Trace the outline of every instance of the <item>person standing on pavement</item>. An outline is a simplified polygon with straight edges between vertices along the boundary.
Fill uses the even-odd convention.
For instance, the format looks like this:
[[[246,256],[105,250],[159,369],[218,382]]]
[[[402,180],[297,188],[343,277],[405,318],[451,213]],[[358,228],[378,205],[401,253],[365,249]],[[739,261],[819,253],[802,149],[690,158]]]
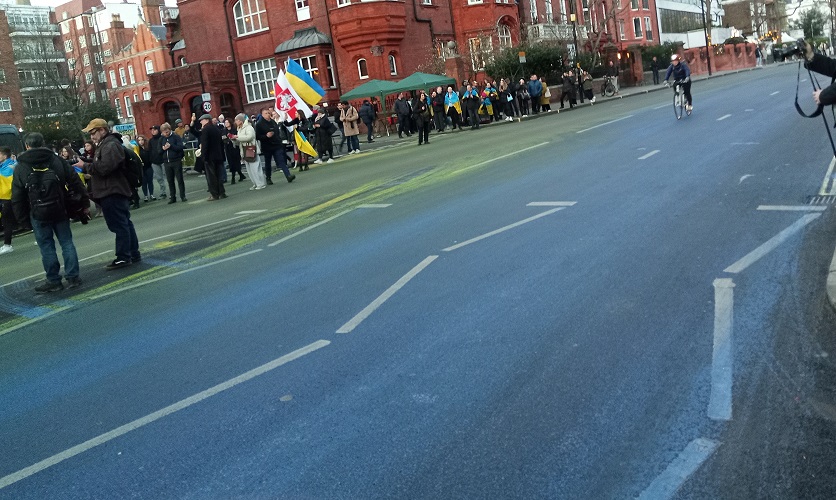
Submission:
[[[183,123],[182,119],[179,118],[175,120],[175,129],[173,132],[177,135],[182,139],[183,139],[187,129],[186,128]]]
[[[359,116],[367,130],[367,143],[374,143],[373,136],[373,125],[376,118],[376,113],[369,100],[364,100],[358,112]]]
[[[119,269],[141,261],[141,257],[137,235],[130,217],[130,197],[132,192],[124,172],[126,155],[119,133],[111,133],[107,121],[98,118],[92,120],[82,132],[88,133],[98,146],[93,163],[85,163],[81,161],[76,165],[91,173],[92,181],[92,190],[91,197],[101,205],[104,217],[109,230],[115,234],[115,259],[105,267],[109,270]],[[170,134],[170,126],[165,123]]]
[[[618,66],[611,60],[609,63],[607,70],[607,75],[612,81],[615,88],[615,93],[619,93],[619,84],[618,79],[620,71]]]
[[[203,159],[208,190],[210,194],[207,201],[215,201],[227,197],[221,176],[221,169],[223,169],[224,154],[223,139],[220,130],[217,126],[212,124],[212,117],[208,114],[203,114],[199,119],[201,124],[200,149],[200,155]]]
[[[40,253],[44,270],[46,274],[46,281],[34,289],[39,294],[59,291],[64,289],[55,244],[56,237],[62,249],[65,278],[70,289],[81,285],[77,252],[73,241],[69,218],[63,202],[58,204],[55,210],[32,210],[31,200],[29,191],[37,186],[46,187],[49,177],[61,185],[60,190],[65,185],[74,192],[81,195],[81,202],[85,215],[89,214],[89,200],[86,189],[74,169],[67,163],[56,156],[45,144],[43,136],[38,133],[29,133],[25,139],[26,151],[20,155],[13,174],[11,202],[17,221],[30,221]],[[129,213],[127,194],[131,191],[125,180],[125,211]],[[123,154],[121,140],[116,145]]]
[[[660,81],[659,74],[659,64],[658,60],[656,56],[654,56],[650,64],[650,68],[652,73],[653,81],[653,85],[658,85]]]
[[[431,121],[431,106],[428,98],[424,90],[420,90],[418,98],[413,105],[413,118],[417,128],[418,140],[418,145],[422,145],[424,143],[429,143],[429,132]]]
[[[448,86],[444,99],[444,104],[447,117],[449,117],[451,121],[451,126],[453,131],[457,128],[462,131],[462,121],[461,117],[463,113],[460,100],[459,94],[454,90],[452,86]]]
[[[165,181],[166,177],[163,164],[164,160],[163,157],[161,130],[160,126],[155,125],[150,128],[151,132],[151,137],[148,142],[150,153],[151,166],[154,178],[158,183],[160,195],[160,199],[166,199],[166,186]]]
[[[182,140],[178,135],[174,134],[168,123],[164,123],[161,127],[161,132],[159,145],[162,152],[162,161],[167,180],[170,197],[168,204],[174,204],[177,200],[177,192],[175,189],[175,179],[177,182],[177,187],[180,192],[180,197],[182,202],[187,202],[186,196],[182,162],[184,155],[184,145]],[[160,198],[165,198],[162,194]]]
[[[250,179],[253,184],[250,190],[262,189],[266,187],[266,179],[259,163],[259,157],[261,153],[256,136],[255,131],[250,122],[246,114],[242,113],[235,116],[235,125],[238,133],[230,138],[237,144],[240,149],[240,154],[247,171]],[[247,160],[246,151],[248,147],[256,147],[256,156],[251,160]]]
[[[233,120],[227,119],[224,122],[224,127],[221,131],[223,137],[225,153],[231,176],[231,184],[236,184],[236,174],[239,178],[239,182],[245,180],[242,170],[242,162],[240,152],[238,146],[234,144],[231,138],[233,136],[237,136],[237,129]]]
[[[150,157],[151,157],[150,147],[147,139],[142,135],[137,136],[138,154],[142,162],[143,170],[142,185],[142,189],[144,197],[144,201],[147,202],[157,199],[154,195],[154,174]]]
[[[272,185],[272,162],[274,161],[284,174],[288,183],[290,183],[295,179],[295,175],[292,176],[287,166],[287,160],[285,152],[285,147],[281,139],[280,128],[282,125],[278,123],[273,119],[272,114],[273,109],[270,107],[266,107],[261,110],[262,118],[255,126],[256,138],[260,141],[262,154],[264,155],[264,173],[267,185]]]
[[[588,100],[593,104],[595,103],[596,99],[594,95],[593,84],[593,80],[592,76],[589,72],[579,69],[581,76],[581,85],[582,91]]]
[[[756,66],[758,67],[762,66],[762,52],[759,44],[757,44],[755,50],[756,62]],[[659,83],[655,81],[654,83]]]
[[[16,227],[16,219],[12,205],[12,183],[16,162],[12,157],[11,149],[5,146],[0,148],[0,190],[0,200],[2,216],[2,221],[4,233],[4,242],[0,250],[0,254],[12,253],[13,249],[12,242],[13,232]]]
[[[572,109],[576,103],[576,99],[575,94],[576,84],[573,72],[570,70],[564,74],[563,77],[561,101],[560,109],[564,109],[564,101],[569,100],[570,109]]]
[[[358,111],[346,101],[341,101],[342,106],[340,118],[343,124],[344,129],[344,133],[347,139],[348,143],[349,154],[353,154],[360,153],[359,146],[359,141],[358,137],[359,133],[359,125],[358,127],[359,116]]]
[[[326,112],[320,112],[315,115],[313,124],[316,141],[316,147],[318,158],[312,163],[319,164],[324,162],[323,158],[328,155],[327,163],[334,163],[333,143],[332,134],[337,131],[337,127],[330,120]]]
[[[520,117],[526,117],[529,115],[530,111],[531,96],[528,90],[528,85],[524,79],[520,79],[517,86],[517,96],[516,96],[522,116]]]
[[[471,123],[471,130],[475,130],[480,128],[478,112],[480,104],[480,98],[478,90],[474,89],[472,85],[467,85],[462,101],[464,102],[465,113],[468,122]]]
[[[446,127],[446,119],[444,105],[444,94],[441,86],[431,93],[431,105],[433,113],[434,125],[437,133],[443,133]]]
[[[536,74],[532,74],[527,84],[527,88],[530,100],[532,114],[538,114],[541,105],[540,100],[543,90],[542,84]]]
[[[399,138],[402,138],[405,132],[407,136],[411,136],[410,127],[410,116],[412,113],[412,108],[405,98],[404,93],[399,93],[396,101],[394,105],[394,110],[398,118],[398,132]]]

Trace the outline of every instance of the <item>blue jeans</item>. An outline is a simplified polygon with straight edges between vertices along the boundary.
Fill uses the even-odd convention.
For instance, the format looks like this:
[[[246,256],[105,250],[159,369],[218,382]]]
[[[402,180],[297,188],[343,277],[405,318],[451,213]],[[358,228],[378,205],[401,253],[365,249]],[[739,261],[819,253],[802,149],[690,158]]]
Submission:
[[[116,250],[115,248],[116,257],[125,261],[136,260],[140,258],[138,239],[134,227],[130,218],[130,203],[129,198],[118,194],[114,194],[106,197],[99,200],[105,221],[109,230],[115,234]]]
[[[348,147],[349,151],[358,150],[359,152],[359,137],[356,135],[352,136],[347,136]]]
[[[285,151],[283,147],[282,148],[274,151],[263,151],[265,160],[264,167],[264,171],[266,179],[271,179],[272,173],[272,160],[275,160],[276,164],[283,172],[286,178],[291,176],[290,172],[287,166]]]
[[[53,235],[57,238],[62,250],[64,265],[64,274],[67,279],[79,277],[79,265],[77,253],[72,238],[72,234],[69,220],[58,222],[44,222],[31,219],[32,226],[36,241],[40,250],[47,281],[51,283],[61,283],[60,265],[57,255]],[[129,199],[124,197],[126,209],[129,205]]]

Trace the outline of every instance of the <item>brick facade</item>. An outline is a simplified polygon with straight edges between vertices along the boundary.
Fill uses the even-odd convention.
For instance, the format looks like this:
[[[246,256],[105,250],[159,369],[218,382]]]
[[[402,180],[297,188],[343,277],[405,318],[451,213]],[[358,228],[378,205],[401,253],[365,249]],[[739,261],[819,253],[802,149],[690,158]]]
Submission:
[[[13,124],[18,127],[22,127],[24,115],[22,95],[20,91],[21,85],[15,64],[12,43],[9,35],[10,29],[5,11],[0,10],[0,124]],[[12,108],[5,111],[8,107]]]

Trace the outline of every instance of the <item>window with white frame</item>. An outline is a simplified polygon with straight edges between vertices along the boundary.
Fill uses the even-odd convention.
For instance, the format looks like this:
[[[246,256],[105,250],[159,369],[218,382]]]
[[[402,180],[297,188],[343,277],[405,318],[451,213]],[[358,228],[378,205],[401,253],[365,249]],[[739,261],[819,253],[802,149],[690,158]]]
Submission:
[[[97,33],[92,33],[90,36],[91,42],[91,46],[98,46],[99,44],[99,37]]]
[[[135,81],[135,76],[134,69],[132,65],[128,65],[128,70],[129,80],[130,84],[135,84],[136,80]]]
[[[88,27],[94,27],[94,21],[93,16],[86,16],[87,24]]]
[[[101,96],[102,100],[107,100],[108,97],[107,90],[103,89],[102,91],[101,89]]]
[[[621,18],[618,22],[619,38],[622,40],[626,40],[625,25],[625,21]]]
[[[649,9],[649,0],[642,0],[642,8],[645,9]]]
[[[432,5],[432,0],[422,0],[422,4],[425,5]]]
[[[185,66],[187,63],[186,58],[183,56],[181,56],[179,60],[181,66]]]
[[[81,30],[83,27],[83,18],[80,16],[79,16],[75,18],[76,29]]]
[[[390,54],[389,57],[390,75],[392,76],[396,76],[397,74],[397,68],[396,59],[394,54]]]
[[[468,0],[468,5],[482,4],[483,2],[483,0]]]
[[[532,23],[534,24],[538,24],[539,22],[539,16],[537,10],[537,4],[536,0],[530,0],[530,8]]]
[[[96,91],[90,91],[88,94],[88,99],[90,103],[96,102],[97,98],[97,96]]]
[[[543,22],[550,24],[554,23],[553,9],[551,0],[544,0],[544,9],[545,21]]]
[[[268,29],[266,10],[264,4],[266,0],[241,0],[233,6],[233,12],[236,24],[237,34],[239,37]]]
[[[302,21],[310,19],[311,15],[310,14],[309,0],[295,0],[296,12],[297,17],[297,21]]]
[[[76,66],[76,61],[74,58],[71,58],[67,59],[68,68],[71,70],[74,70]]]
[[[336,80],[333,65],[333,61],[332,56],[330,53],[326,55],[326,75],[328,79],[328,84],[329,88],[336,88]]]
[[[653,31],[650,17],[646,17],[644,18],[645,22],[645,31],[646,39],[650,41],[654,40],[653,39]]]
[[[137,102],[138,100],[138,94],[133,94],[133,102]]]
[[[103,62],[102,57],[100,53],[94,53],[94,60],[97,65],[101,65]]]
[[[4,98],[0,98],[0,112],[7,111],[11,111],[12,109],[11,105],[11,101],[9,97],[2,97]]]
[[[149,91],[143,91],[143,100],[149,101],[150,99],[151,101],[151,92]]]
[[[351,4],[351,1],[349,0],[336,0],[336,4],[338,8],[341,7],[347,6]]]
[[[468,43],[471,54],[471,58],[472,68],[477,71],[485,70],[485,50],[490,50],[490,39],[484,39],[480,37],[468,39]]]
[[[110,57],[111,55],[111,50],[109,49],[107,49],[103,51],[103,57]]]
[[[634,32],[635,38],[642,38],[642,22],[641,18],[633,18],[634,30]]]
[[[144,61],[144,62],[146,74],[147,75],[154,73],[153,61],[149,59],[148,59]]]
[[[126,114],[128,118],[132,118],[133,117],[132,108],[132,104],[129,96],[124,96],[125,108]]]
[[[622,8],[622,4],[621,0],[615,0],[616,9],[620,9]]]
[[[83,56],[83,65],[86,67],[90,66],[90,58],[88,53],[84,53]]]
[[[122,119],[123,117],[121,104],[120,99],[116,98],[115,100],[114,98],[114,105],[116,111],[117,117],[117,118]]]
[[[73,41],[70,39],[68,39],[64,41],[64,44],[65,52],[72,52],[73,50]]]
[[[242,70],[248,102],[256,102],[271,99],[274,81],[277,73],[276,68],[275,59],[271,57],[263,60],[242,64]]]
[[[85,74],[85,78],[86,84],[90,85],[91,84],[93,83],[93,76],[91,72],[86,72]]]
[[[368,79],[369,77],[366,59],[361,58],[357,62],[358,73],[360,79]]]
[[[0,84],[5,83],[6,83],[6,78],[5,69],[1,68],[0,69]]]
[[[111,86],[114,89],[118,87],[115,71],[110,69],[109,74]]]
[[[98,71],[98,82],[101,83],[106,83],[107,79],[106,74],[104,71],[100,71],[99,73]]]
[[[500,48],[508,48],[512,46],[512,40],[510,28],[504,24],[500,24],[498,28],[498,34],[499,44]]]
[[[106,31],[102,31],[100,34],[101,38],[101,41],[104,45],[104,43],[108,43],[109,39],[108,32]]]
[[[318,73],[318,69],[316,60],[316,56],[312,55],[313,56],[307,56],[295,59],[298,64],[304,69],[309,76],[315,80],[317,80],[316,76]]]
[[[86,37],[82,35],[78,37],[78,42],[80,50],[81,49],[83,49],[87,47],[86,41]]]
[[[638,10],[639,6],[639,1],[637,0],[631,0],[631,10]]]
[[[127,81],[125,69],[124,67],[120,67],[119,70],[120,83],[123,86],[127,85]]]

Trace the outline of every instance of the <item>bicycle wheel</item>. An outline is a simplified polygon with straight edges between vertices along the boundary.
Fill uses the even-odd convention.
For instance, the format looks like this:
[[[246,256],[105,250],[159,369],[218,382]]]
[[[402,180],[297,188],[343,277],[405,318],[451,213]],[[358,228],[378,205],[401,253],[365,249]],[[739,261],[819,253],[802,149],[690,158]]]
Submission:
[[[615,87],[614,86],[611,82],[607,82],[606,86],[604,88],[604,94],[606,97],[610,97],[614,95],[615,91]]]
[[[681,119],[683,110],[684,108],[682,104],[683,99],[682,95],[678,92],[674,92],[673,106],[675,115],[678,120]]]

